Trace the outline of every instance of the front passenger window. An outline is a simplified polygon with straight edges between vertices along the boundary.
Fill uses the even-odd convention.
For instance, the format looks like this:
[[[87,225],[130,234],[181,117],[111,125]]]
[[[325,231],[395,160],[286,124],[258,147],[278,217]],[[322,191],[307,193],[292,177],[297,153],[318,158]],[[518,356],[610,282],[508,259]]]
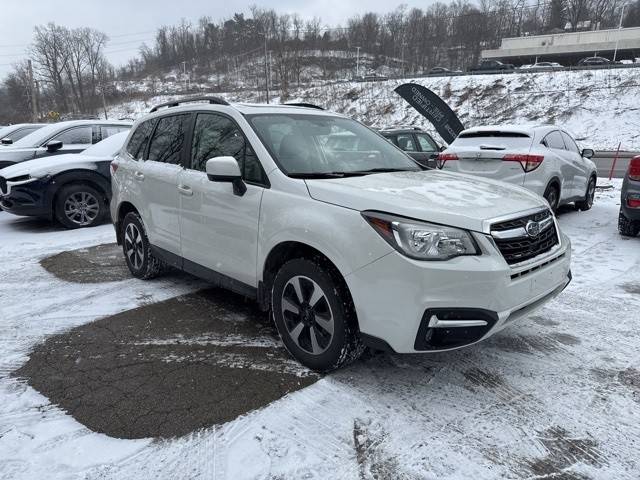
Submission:
[[[199,114],[196,119],[192,142],[190,168],[202,172],[206,171],[206,163],[209,159],[220,156],[231,156],[235,158],[239,165],[244,180],[251,183],[266,184],[266,176],[254,151],[235,122],[227,117],[216,114]]]
[[[59,134],[51,139],[50,141],[61,141],[65,145],[92,145],[92,126],[84,126],[69,129]]]

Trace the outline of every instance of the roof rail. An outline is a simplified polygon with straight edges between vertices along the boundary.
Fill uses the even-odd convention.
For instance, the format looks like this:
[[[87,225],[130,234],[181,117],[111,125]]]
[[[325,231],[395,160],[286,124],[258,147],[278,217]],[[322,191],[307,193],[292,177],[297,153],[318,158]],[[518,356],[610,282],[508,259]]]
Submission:
[[[227,101],[219,97],[211,96],[197,96],[163,103],[155,106],[150,110],[150,113],[157,112],[160,108],[167,107],[167,108],[176,107],[182,104],[193,102],[207,102],[210,104],[226,105],[230,105]]]
[[[307,108],[311,108],[320,110],[324,110],[325,109],[317,105],[309,103],[286,103],[282,105],[289,106],[302,107]]]

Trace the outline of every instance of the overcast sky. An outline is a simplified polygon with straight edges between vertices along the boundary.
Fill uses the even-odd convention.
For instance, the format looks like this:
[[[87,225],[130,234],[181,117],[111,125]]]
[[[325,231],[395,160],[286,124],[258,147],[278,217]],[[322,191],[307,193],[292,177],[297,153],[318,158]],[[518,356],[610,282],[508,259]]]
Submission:
[[[192,21],[204,15],[217,19],[224,19],[239,11],[249,15],[249,6],[255,4],[263,8],[274,8],[280,13],[298,13],[304,18],[319,16],[326,25],[344,24],[347,17],[369,11],[384,13],[394,9],[399,3],[425,8],[431,0],[400,0],[396,3],[388,0],[308,0],[304,1],[284,0],[247,1],[243,0],[225,2],[216,0],[2,0],[0,14],[0,78],[11,69],[11,63],[26,57],[26,49],[31,40],[34,26],[51,22],[70,27],[91,27],[105,32],[111,39],[106,49],[109,60],[117,66],[135,55],[140,44],[144,41],[150,43],[156,28],[164,24],[178,23],[182,17]]]

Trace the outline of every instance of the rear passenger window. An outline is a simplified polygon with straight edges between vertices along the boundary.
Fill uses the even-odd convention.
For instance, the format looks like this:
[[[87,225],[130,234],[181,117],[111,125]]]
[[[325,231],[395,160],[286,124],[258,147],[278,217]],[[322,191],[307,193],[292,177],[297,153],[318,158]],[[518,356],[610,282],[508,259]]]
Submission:
[[[399,147],[404,151],[408,151],[413,152],[417,150],[412,134],[399,134],[397,137],[397,143]]]
[[[562,136],[559,131],[553,131],[547,135],[543,141],[548,148],[565,150],[565,145]]]
[[[239,165],[244,180],[251,183],[266,184],[266,176],[254,151],[240,129],[234,121],[224,116],[215,114],[199,114],[196,119],[191,150],[191,160],[189,168],[200,171],[206,171],[206,161],[214,157],[221,156],[231,156],[235,158]]]
[[[84,126],[82,127],[77,127],[69,129],[59,134],[49,141],[61,141],[65,145],[92,145],[92,126]]]
[[[102,140],[103,140],[115,134],[129,129],[129,127],[125,126],[112,125],[108,125],[104,126],[104,125],[100,127],[101,129],[101,136]]]
[[[422,152],[434,152],[438,150],[436,145],[430,137],[425,134],[416,134]]]
[[[154,120],[149,120],[140,124],[136,129],[127,145],[126,149],[133,159],[140,160],[143,158],[149,138],[153,129],[154,124]]]
[[[149,160],[173,164],[180,164],[181,156],[185,138],[185,125],[188,115],[173,115],[160,118],[152,138],[149,145],[149,152],[147,157]]]

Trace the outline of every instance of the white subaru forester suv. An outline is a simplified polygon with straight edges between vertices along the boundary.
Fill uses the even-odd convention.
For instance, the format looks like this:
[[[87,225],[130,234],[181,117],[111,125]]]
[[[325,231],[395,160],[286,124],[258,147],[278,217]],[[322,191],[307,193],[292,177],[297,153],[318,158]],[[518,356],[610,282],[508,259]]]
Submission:
[[[135,124],[123,149],[112,164],[112,219],[130,271],[143,280],[158,275],[166,265],[179,268],[256,300],[264,311],[270,310],[285,347],[298,361],[315,370],[329,371],[357,358],[365,346],[403,353],[444,351],[466,346],[486,338],[550,300],[569,284],[571,248],[544,199],[524,189],[499,182],[423,168],[384,138],[351,118],[307,106],[231,105],[213,96],[159,106]],[[354,143],[330,141],[335,136],[354,135]]]

